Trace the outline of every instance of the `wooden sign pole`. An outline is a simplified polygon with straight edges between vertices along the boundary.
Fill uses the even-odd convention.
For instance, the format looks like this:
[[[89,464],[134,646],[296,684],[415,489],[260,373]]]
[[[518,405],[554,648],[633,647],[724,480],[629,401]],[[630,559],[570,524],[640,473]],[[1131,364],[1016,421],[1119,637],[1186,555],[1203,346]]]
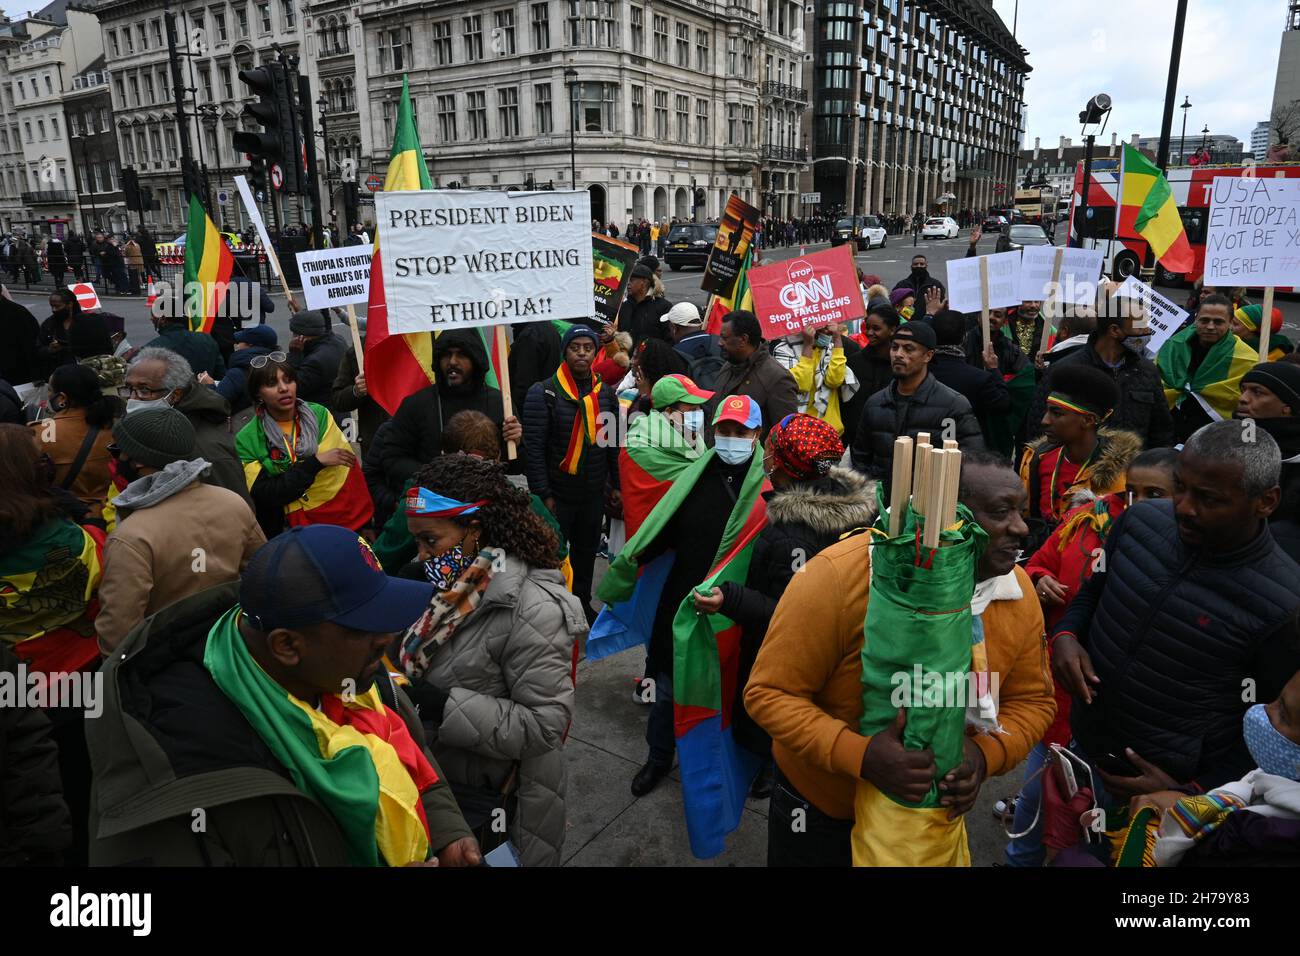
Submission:
[[[988,265],[986,257],[980,257],[981,309],[981,324],[983,347],[983,351],[987,352],[991,344],[989,311],[989,286]]]
[[[901,533],[904,514],[908,500],[912,491],[913,463],[913,443],[911,438],[903,436],[896,439],[894,446],[893,465],[890,498],[889,533],[891,537],[896,537]]]
[[[510,418],[513,413],[509,374],[508,361],[502,360],[498,372],[498,380],[501,390],[504,418]],[[496,325],[493,331],[493,351],[504,360],[508,354],[505,325]],[[507,446],[508,459],[513,461],[518,458],[517,446],[514,441],[508,441]]]
[[[928,485],[928,472],[929,462],[928,453],[931,448],[929,432],[918,432],[914,453],[914,475],[912,485],[912,507],[919,514],[924,515],[927,502],[924,490]]]
[[[358,373],[364,375],[364,355],[362,342],[360,337],[358,323],[354,305],[350,303],[346,306],[347,315],[356,357]]]
[[[1039,355],[1045,355],[1049,338],[1054,325],[1055,313],[1056,306],[1059,301],[1059,283],[1064,251],[1064,247],[1058,247],[1055,251],[1055,255],[1050,290],[1041,310],[1043,326],[1039,348]]]
[[[1273,309],[1274,293],[1274,286],[1269,286],[1264,288],[1264,296],[1259,331],[1259,361],[1263,363],[1268,361],[1269,347],[1271,332],[1271,314]]]

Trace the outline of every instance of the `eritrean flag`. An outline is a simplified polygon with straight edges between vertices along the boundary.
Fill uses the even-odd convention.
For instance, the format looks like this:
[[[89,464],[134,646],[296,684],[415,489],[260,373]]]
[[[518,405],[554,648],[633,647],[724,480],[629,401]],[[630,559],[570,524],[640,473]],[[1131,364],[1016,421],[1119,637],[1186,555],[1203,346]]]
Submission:
[[[285,519],[290,527],[314,524],[332,524],[356,530],[368,523],[373,515],[373,503],[359,464],[351,468],[341,465],[330,466],[321,470],[303,497],[285,506]],[[273,451],[268,444],[263,427],[263,417],[259,413],[236,435],[236,450],[243,464],[247,484],[250,490],[264,469],[276,475],[288,470],[295,462],[291,459],[278,458],[279,448]],[[327,409],[315,403],[302,403],[317,419],[318,451],[337,449],[351,450],[351,446]]]
[[[439,781],[437,773],[414,741],[399,713],[385,705],[375,686],[344,699],[336,694],[321,694],[319,708],[297,698],[266,674],[253,658],[237,628],[241,609],[237,606],[224,614],[210,630],[202,662],[219,688],[235,704],[278,761],[284,766],[297,789],[324,806],[342,830],[350,864],[357,866],[400,866],[429,859],[429,828],[420,795]]]
[[[1171,410],[1177,408],[1191,395],[1213,419],[1232,419],[1240,398],[1242,376],[1259,362],[1258,353],[1230,331],[1212,347],[1192,376],[1188,375],[1192,354],[1192,339],[1196,333],[1196,326],[1190,326],[1171,337],[1159,351],[1155,362],[1161,374],[1165,397]]]
[[[620,457],[620,483],[626,532],[629,537],[635,535],[642,523],[667,492],[676,478],[708,450],[699,437],[693,444],[659,411],[636,418],[628,432],[625,445]]]
[[[1190,272],[1194,267],[1194,257],[1169,183],[1158,167],[1129,144],[1125,144],[1121,161],[1121,206],[1136,208],[1135,231],[1149,243],[1158,260],[1171,272]]]
[[[435,381],[431,333],[389,334],[379,239],[377,230],[371,267],[365,348],[365,364],[369,393],[389,414],[394,414],[404,399]],[[384,186],[385,191],[432,189],[432,184],[423,155],[411,105],[408,80],[404,74],[393,145]]]
[[[706,329],[709,334],[715,335],[720,334],[723,317],[732,311],[738,310],[753,311],[753,298],[747,276],[748,271],[752,265],[753,249],[752,243],[741,265],[730,296],[726,297],[711,295],[706,317]]]
[[[211,219],[196,196],[190,195],[183,273],[186,307],[190,331],[210,333],[216,317],[224,302],[234,264],[233,255]],[[189,293],[197,285],[203,287],[202,299]]]
[[[673,621],[673,688],[676,738],[687,826],[692,852],[698,858],[711,858],[725,850],[725,836],[738,826],[745,798],[759,764],[758,758],[738,745],[732,737],[732,709],[737,691],[741,627],[723,615],[700,616],[689,594],[683,600]],[[648,617],[635,620],[646,642],[670,563],[671,553],[640,569],[637,557],[659,536],[717,453],[712,449],[682,472],[656,507],[612,563],[598,590],[598,597],[607,604],[600,617],[638,602],[649,609]],[[766,486],[761,454],[755,453],[728,520],[710,572],[697,587],[704,592],[727,581],[745,582],[755,541],[767,522],[766,503],[760,494]],[[588,638],[587,657],[592,660],[635,644],[626,633],[599,634],[600,618]]]

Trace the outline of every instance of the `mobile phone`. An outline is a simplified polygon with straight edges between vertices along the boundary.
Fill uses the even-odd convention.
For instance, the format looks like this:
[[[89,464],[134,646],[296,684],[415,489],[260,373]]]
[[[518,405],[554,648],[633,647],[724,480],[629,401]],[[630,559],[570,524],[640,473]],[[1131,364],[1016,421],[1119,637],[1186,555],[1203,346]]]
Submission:
[[[1141,773],[1123,754],[1105,753],[1098,762],[1098,767],[1115,776],[1130,777],[1141,777]]]

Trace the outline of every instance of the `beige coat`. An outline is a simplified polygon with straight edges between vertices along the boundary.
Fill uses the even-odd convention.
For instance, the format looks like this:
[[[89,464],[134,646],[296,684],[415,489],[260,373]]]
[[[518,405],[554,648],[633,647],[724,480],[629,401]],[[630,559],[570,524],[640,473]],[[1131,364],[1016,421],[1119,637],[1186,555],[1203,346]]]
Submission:
[[[43,452],[49,455],[55,467],[54,484],[62,485],[90,430],[83,408],[69,408],[54,414],[51,418],[29,424]],[[111,429],[103,428],[99,432],[83,465],[68,490],[88,507],[87,518],[91,520],[100,518],[111,480],[109,472],[110,455],[107,448],[113,441]]]
[[[229,490],[197,481],[157,504],[125,513],[108,539],[104,551],[105,568],[99,590],[100,611],[95,621],[101,651],[109,655],[131,628],[146,617],[198,591],[238,579],[240,572],[265,538],[248,503]]]

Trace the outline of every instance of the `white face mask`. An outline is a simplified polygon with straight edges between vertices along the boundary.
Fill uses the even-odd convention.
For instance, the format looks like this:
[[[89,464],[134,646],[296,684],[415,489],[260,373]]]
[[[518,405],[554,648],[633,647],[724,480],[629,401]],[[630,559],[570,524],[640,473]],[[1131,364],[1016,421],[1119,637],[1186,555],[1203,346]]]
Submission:
[[[715,447],[719,457],[728,465],[739,465],[750,459],[753,453],[754,443],[753,438],[734,437],[718,435],[715,439]]]
[[[704,423],[704,414],[702,410],[698,409],[684,411],[681,414],[683,427],[687,430],[697,433],[703,429]]]
[[[126,404],[126,415],[138,411],[151,408],[159,408],[170,407],[170,395],[166,395],[158,399],[150,400],[134,399],[129,399]]]

